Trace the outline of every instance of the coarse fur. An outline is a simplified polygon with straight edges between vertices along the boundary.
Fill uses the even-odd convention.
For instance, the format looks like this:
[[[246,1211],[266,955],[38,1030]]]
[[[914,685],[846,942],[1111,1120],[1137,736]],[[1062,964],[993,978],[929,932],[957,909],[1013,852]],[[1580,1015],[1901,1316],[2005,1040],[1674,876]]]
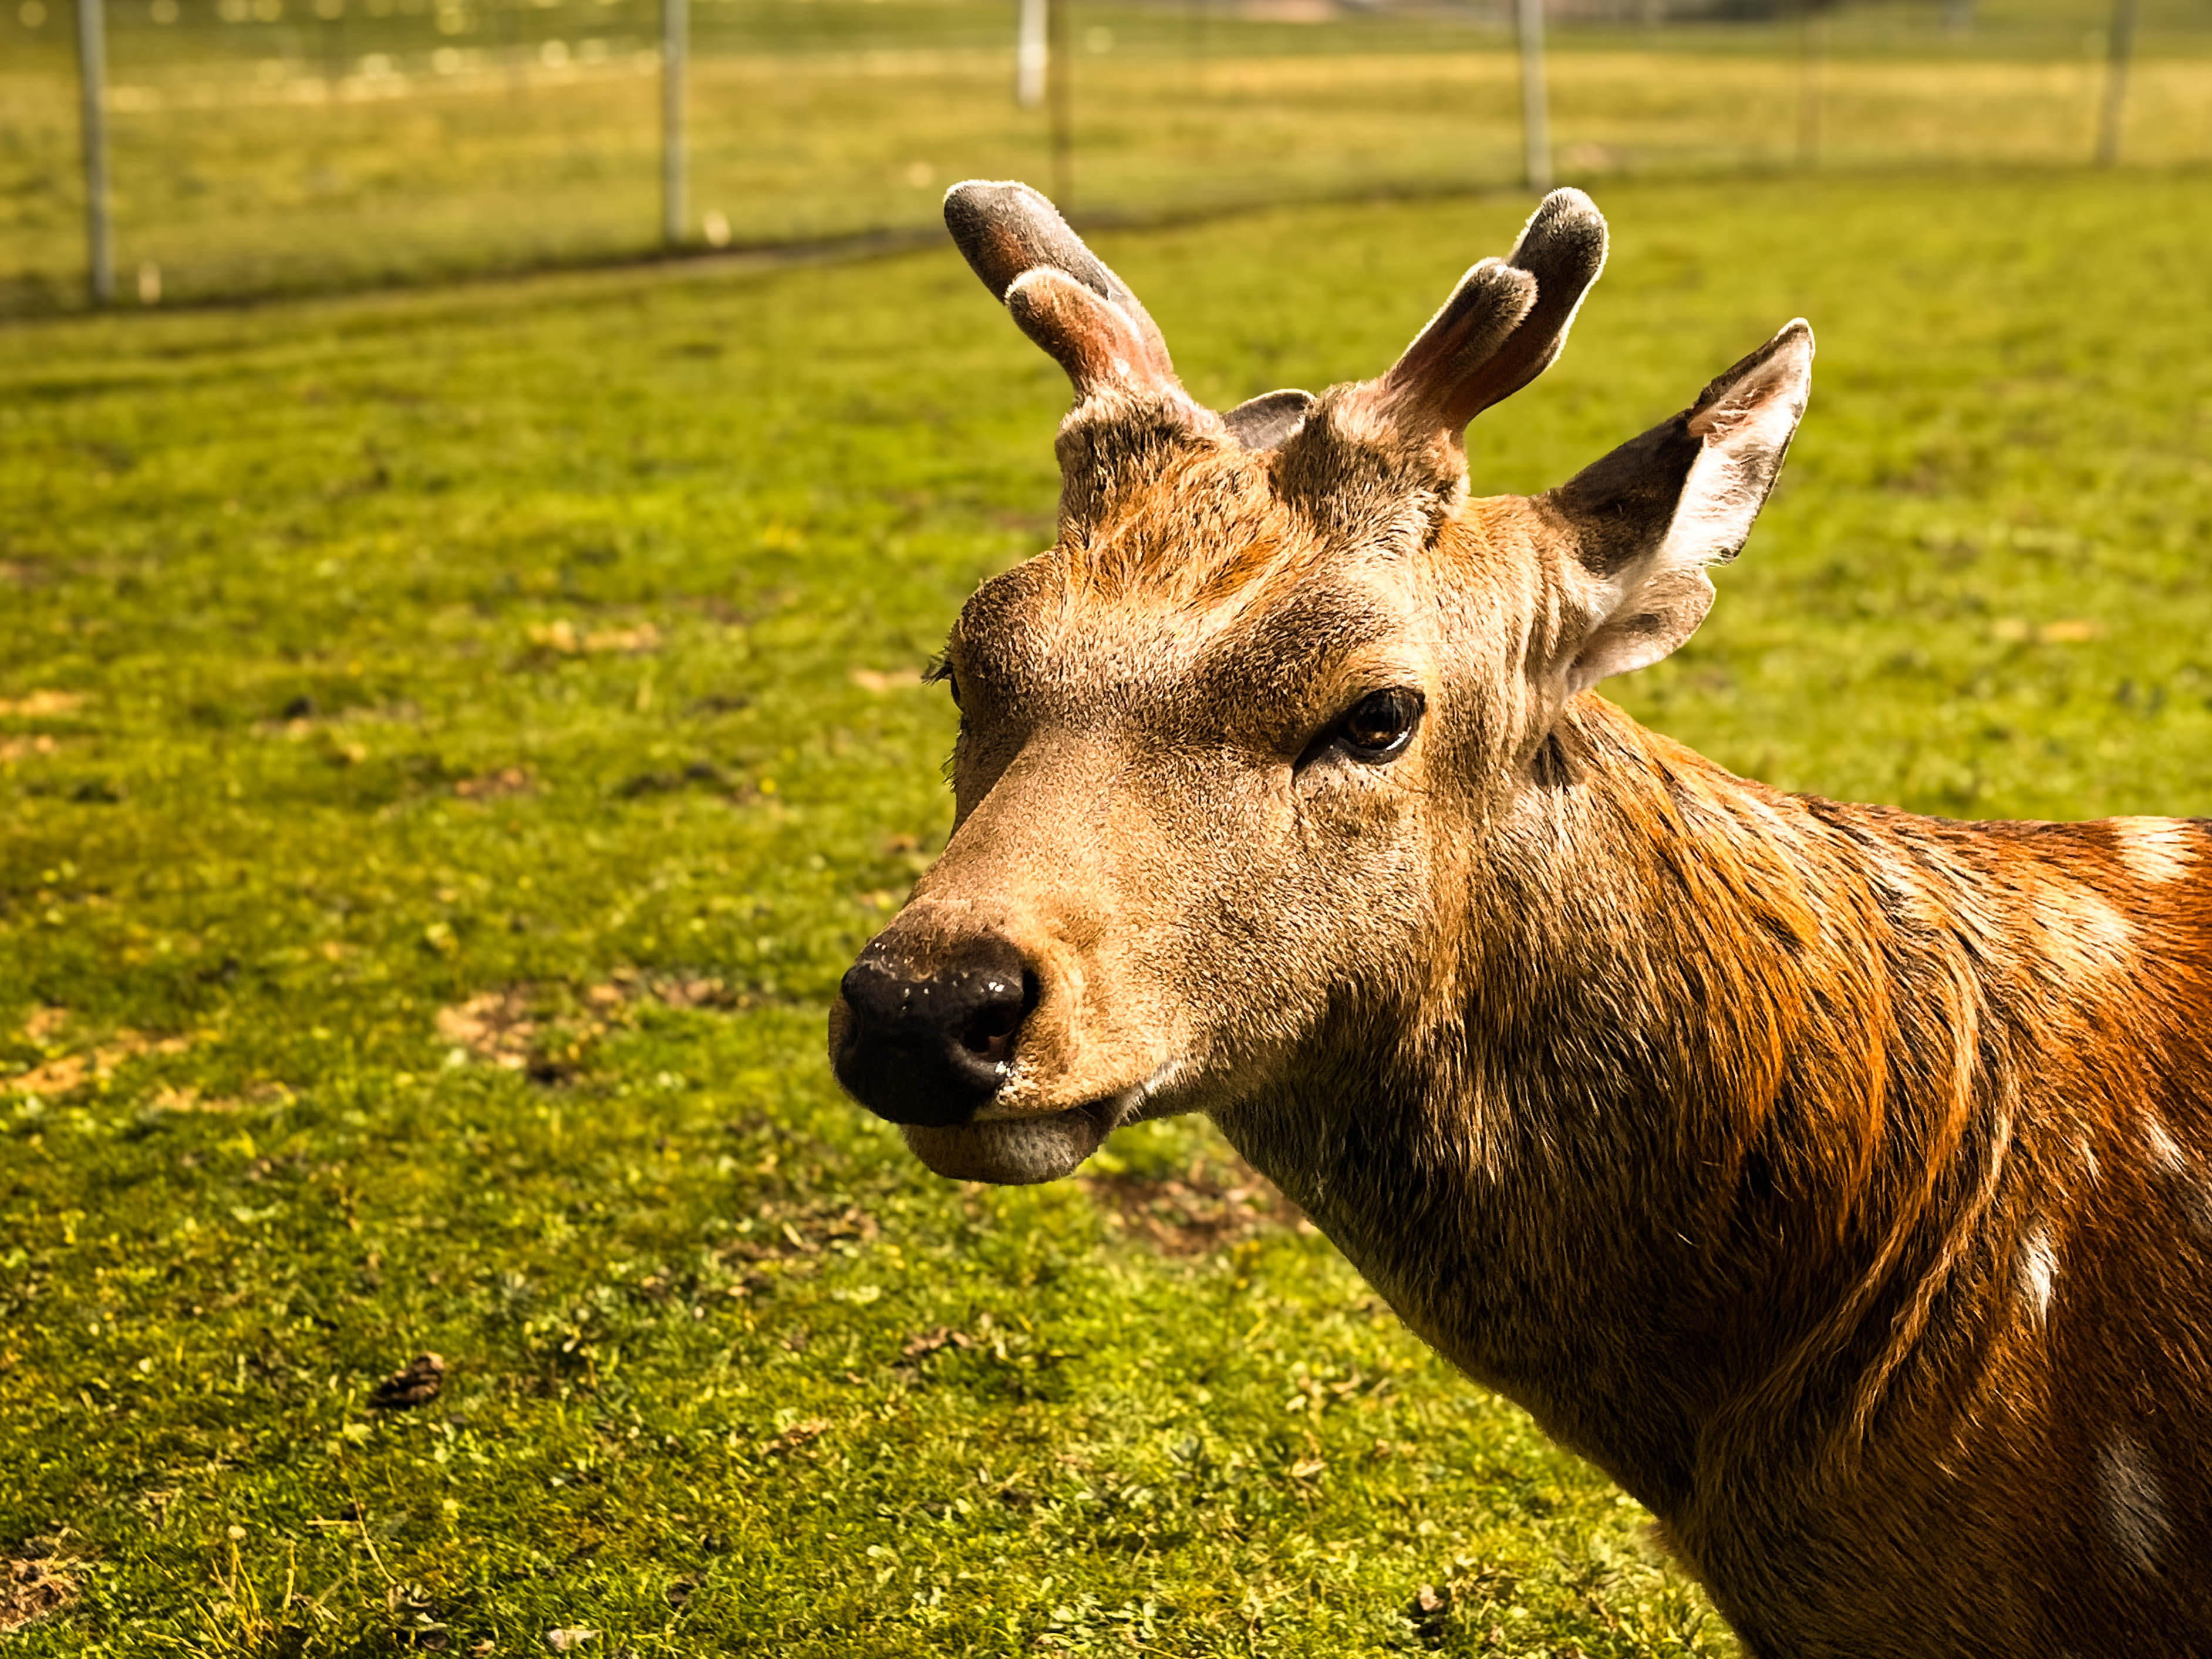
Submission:
[[[970,261],[1074,380],[1058,545],[979,589],[950,636],[946,668],[963,712],[951,842],[873,951],[921,987],[981,937],[1018,951],[1031,986],[999,1086],[953,1122],[885,1108],[933,1168],[985,1180],[1054,1179],[1133,1117],[1202,1110],[1318,1224],[1419,1335],[1641,1499],[1757,1656],[2212,1655],[2212,826],[2180,820],[1960,823],[1771,790],[1643,729],[1588,687],[1665,654],[1696,628],[1770,487],[1806,402],[1811,332],[1793,323],[1679,415],[1545,495],[1468,500],[1461,428],[1549,362],[1603,258],[1603,222],[1575,191],[1549,198],[1510,260],[1478,265],[1389,374],[1318,396],[1284,392],[1218,416],[1183,393],[1149,317],[1032,191],[966,185],[947,207]],[[1425,708],[1403,748],[1381,760],[1332,736],[1363,696],[1397,686]],[[842,1076],[865,1034],[842,1001],[831,1024]]]

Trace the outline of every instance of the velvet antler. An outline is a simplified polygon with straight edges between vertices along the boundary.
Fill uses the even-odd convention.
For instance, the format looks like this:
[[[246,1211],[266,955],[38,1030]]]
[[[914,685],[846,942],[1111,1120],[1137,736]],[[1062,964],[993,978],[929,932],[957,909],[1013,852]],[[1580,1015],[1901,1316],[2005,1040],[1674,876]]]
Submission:
[[[1393,368],[1369,387],[1370,407],[1402,431],[1462,431],[1474,416],[1530,382],[1556,357],[1583,298],[1603,267],[1607,247],[1606,223],[1589,198],[1578,190],[1560,189],[1547,196],[1528,222],[1515,247],[1505,259],[1487,258],[1473,268]]]
[[[945,199],[945,219],[956,243],[985,285],[1006,303],[1020,328],[1066,368],[1080,402],[1099,391],[1115,387],[1182,394],[1168,350],[1158,327],[1126,284],[1087,248],[1044,195],[1019,182],[970,180],[952,187]]]

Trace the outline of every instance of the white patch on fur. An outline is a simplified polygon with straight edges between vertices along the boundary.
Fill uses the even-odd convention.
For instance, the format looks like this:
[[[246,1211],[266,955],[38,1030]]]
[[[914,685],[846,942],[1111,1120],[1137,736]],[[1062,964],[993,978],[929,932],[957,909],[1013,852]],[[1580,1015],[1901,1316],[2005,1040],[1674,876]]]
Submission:
[[[2058,1268],[2057,1260],[2047,1234],[2039,1229],[2030,1233],[2022,1240],[2016,1264],[2019,1296],[2032,1311],[2039,1325],[2046,1322],[2054,1291]]]
[[[2108,1538],[2130,1564],[2143,1572],[2155,1571],[2160,1554],[2172,1530],[2162,1488],[2143,1449],[2125,1434],[2116,1435],[2098,1452],[2095,1477],[2101,1516]]]
[[[2178,1200],[2185,1212],[2191,1230],[2200,1240],[2212,1242],[2212,1182],[2203,1174],[2201,1161],[2193,1158],[2158,1117],[2147,1114],[2143,1121],[2142,1139],[2154,1167],[2175,1185]]]
[[[2093,1185],[2101,1180],[2101,1170],[2090,1141],[2087,1136],[2079,1137],[2077,1144],[2083,1163],[2085,1172]]]
[[[2185,821],[2165,817],[2134,817],[2112,819],[2114,837],[2123,860],[2138,880],[2147,884],[2161,884],[2181,879],[2189,874],[2194,864],[2199,843],[2199,834]]]
[[[2160,1120],[2154,1115],[2147,1114],[2144,1120],[2143,1137],[2157,1166],[2166,1174],[2178,1175],[2188,1173],[2191,1167],[2188,1155]]]
[[[2095,976],[2130,972],[2134,960],[2133,928],[2113,904],[2090,888],[2064,882],[2045,888],[2036,902],[2036,915],[2044,932],[2046,951],[2053,961],[2069,973]]]
[[[2199,1239],[2212,1243],[2212,1184],[2201,1178],[2187,1177],[2185,1200],[2191,1227]]]

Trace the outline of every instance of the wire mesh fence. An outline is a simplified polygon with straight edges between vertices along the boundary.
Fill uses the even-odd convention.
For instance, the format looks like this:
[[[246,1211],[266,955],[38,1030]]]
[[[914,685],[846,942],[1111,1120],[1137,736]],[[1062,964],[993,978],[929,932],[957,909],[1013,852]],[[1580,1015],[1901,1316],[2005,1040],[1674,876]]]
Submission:
[[[963,175],[1021,176],[1059,186],[1080,217],[1139,217],[1346,194],[1456,191],[1513,183],[1523,172],[1521,84],[1510,0],[1062,0],[1051,100],[1017,100],[1017,0],[691,0],[684,94],[687,179],[678,240],[699,246],[763,246],[930,226],[943,185]],[[105,99],[119,298],[131,305],[308,290],[638,256],[662,247],[663,0],[108,0]],[[2212,162],[2212,0],[1932,0],[1823,8],[1807,0],[1549,0],[1550,151],[1564,179],[1820,167],[2089,164],[2097,152],[2115,15],[2134,15],[2119,155],[2130,165]],[[84,195],[73,0],[0,0],[0,312],[27,313],[83,303]]]

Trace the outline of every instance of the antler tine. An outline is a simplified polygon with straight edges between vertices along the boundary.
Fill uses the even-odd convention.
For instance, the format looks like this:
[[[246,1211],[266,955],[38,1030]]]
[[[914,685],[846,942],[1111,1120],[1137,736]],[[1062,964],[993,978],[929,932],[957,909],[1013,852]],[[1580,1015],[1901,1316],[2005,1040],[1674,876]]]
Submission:
[[[1133,348],[1124,359],[1139,380],[1175,385],[1173,364],[1160,331],[1126,284],[1088,249],[1044,195],[1020,182],[971,180],[953,186],[944,201],[945,224],[963,256],[994,295],[1012,305],[1012,291],[1022,278],[1035,271],[1059,272],[1093,298],[1092,305],[1065,293],[1017,318],[1026,331],[1076,375],[1076,364],[1100,362],[1100,343],[1051,333],[1059,328],[1103,331],[1117,344]]]
[[[1115,383],[1135,386],[1158,382],[1148,360],[1147,346],[1135,317],[1059,268],[1048,265],[1026,270],[1008,286],[1004,301],[1020,329],[1065,368],[1080,399]]]
[[[1493,358],[1537,304],[1537,281],[1529,274],[1492,257],[1469,269],[1446,301],[1376,387],[1382,399],[1399,410],[1401,422],[1425,417],[1438,426],[1463,426],[1469,416],[1450,419],[1455,392]]]
[[[1536,279],[1536,302],[1471,389],[1479,398],[1460,419],[1463,422],[1520,389],[1542,372],[1557,356],[1584,297],[1603,269],[1607,252],[1607,227],[1593,201],[1579,189],[1562,188],[1549,194],[1530,217],[1506,263]]]
[[[1414,425],[1456,433],[1477,415],[1531,381],[1556,357],[1583,298],[1603,267],[1607,244],[1606,223],[1589,198],[1578,190],[1561,189],[1548,195],[1530,218],[1506,260],[1486,259],[1468,271],[1446,302],[1389,373],[1373,386],[1376,397],[1401,427]]]

